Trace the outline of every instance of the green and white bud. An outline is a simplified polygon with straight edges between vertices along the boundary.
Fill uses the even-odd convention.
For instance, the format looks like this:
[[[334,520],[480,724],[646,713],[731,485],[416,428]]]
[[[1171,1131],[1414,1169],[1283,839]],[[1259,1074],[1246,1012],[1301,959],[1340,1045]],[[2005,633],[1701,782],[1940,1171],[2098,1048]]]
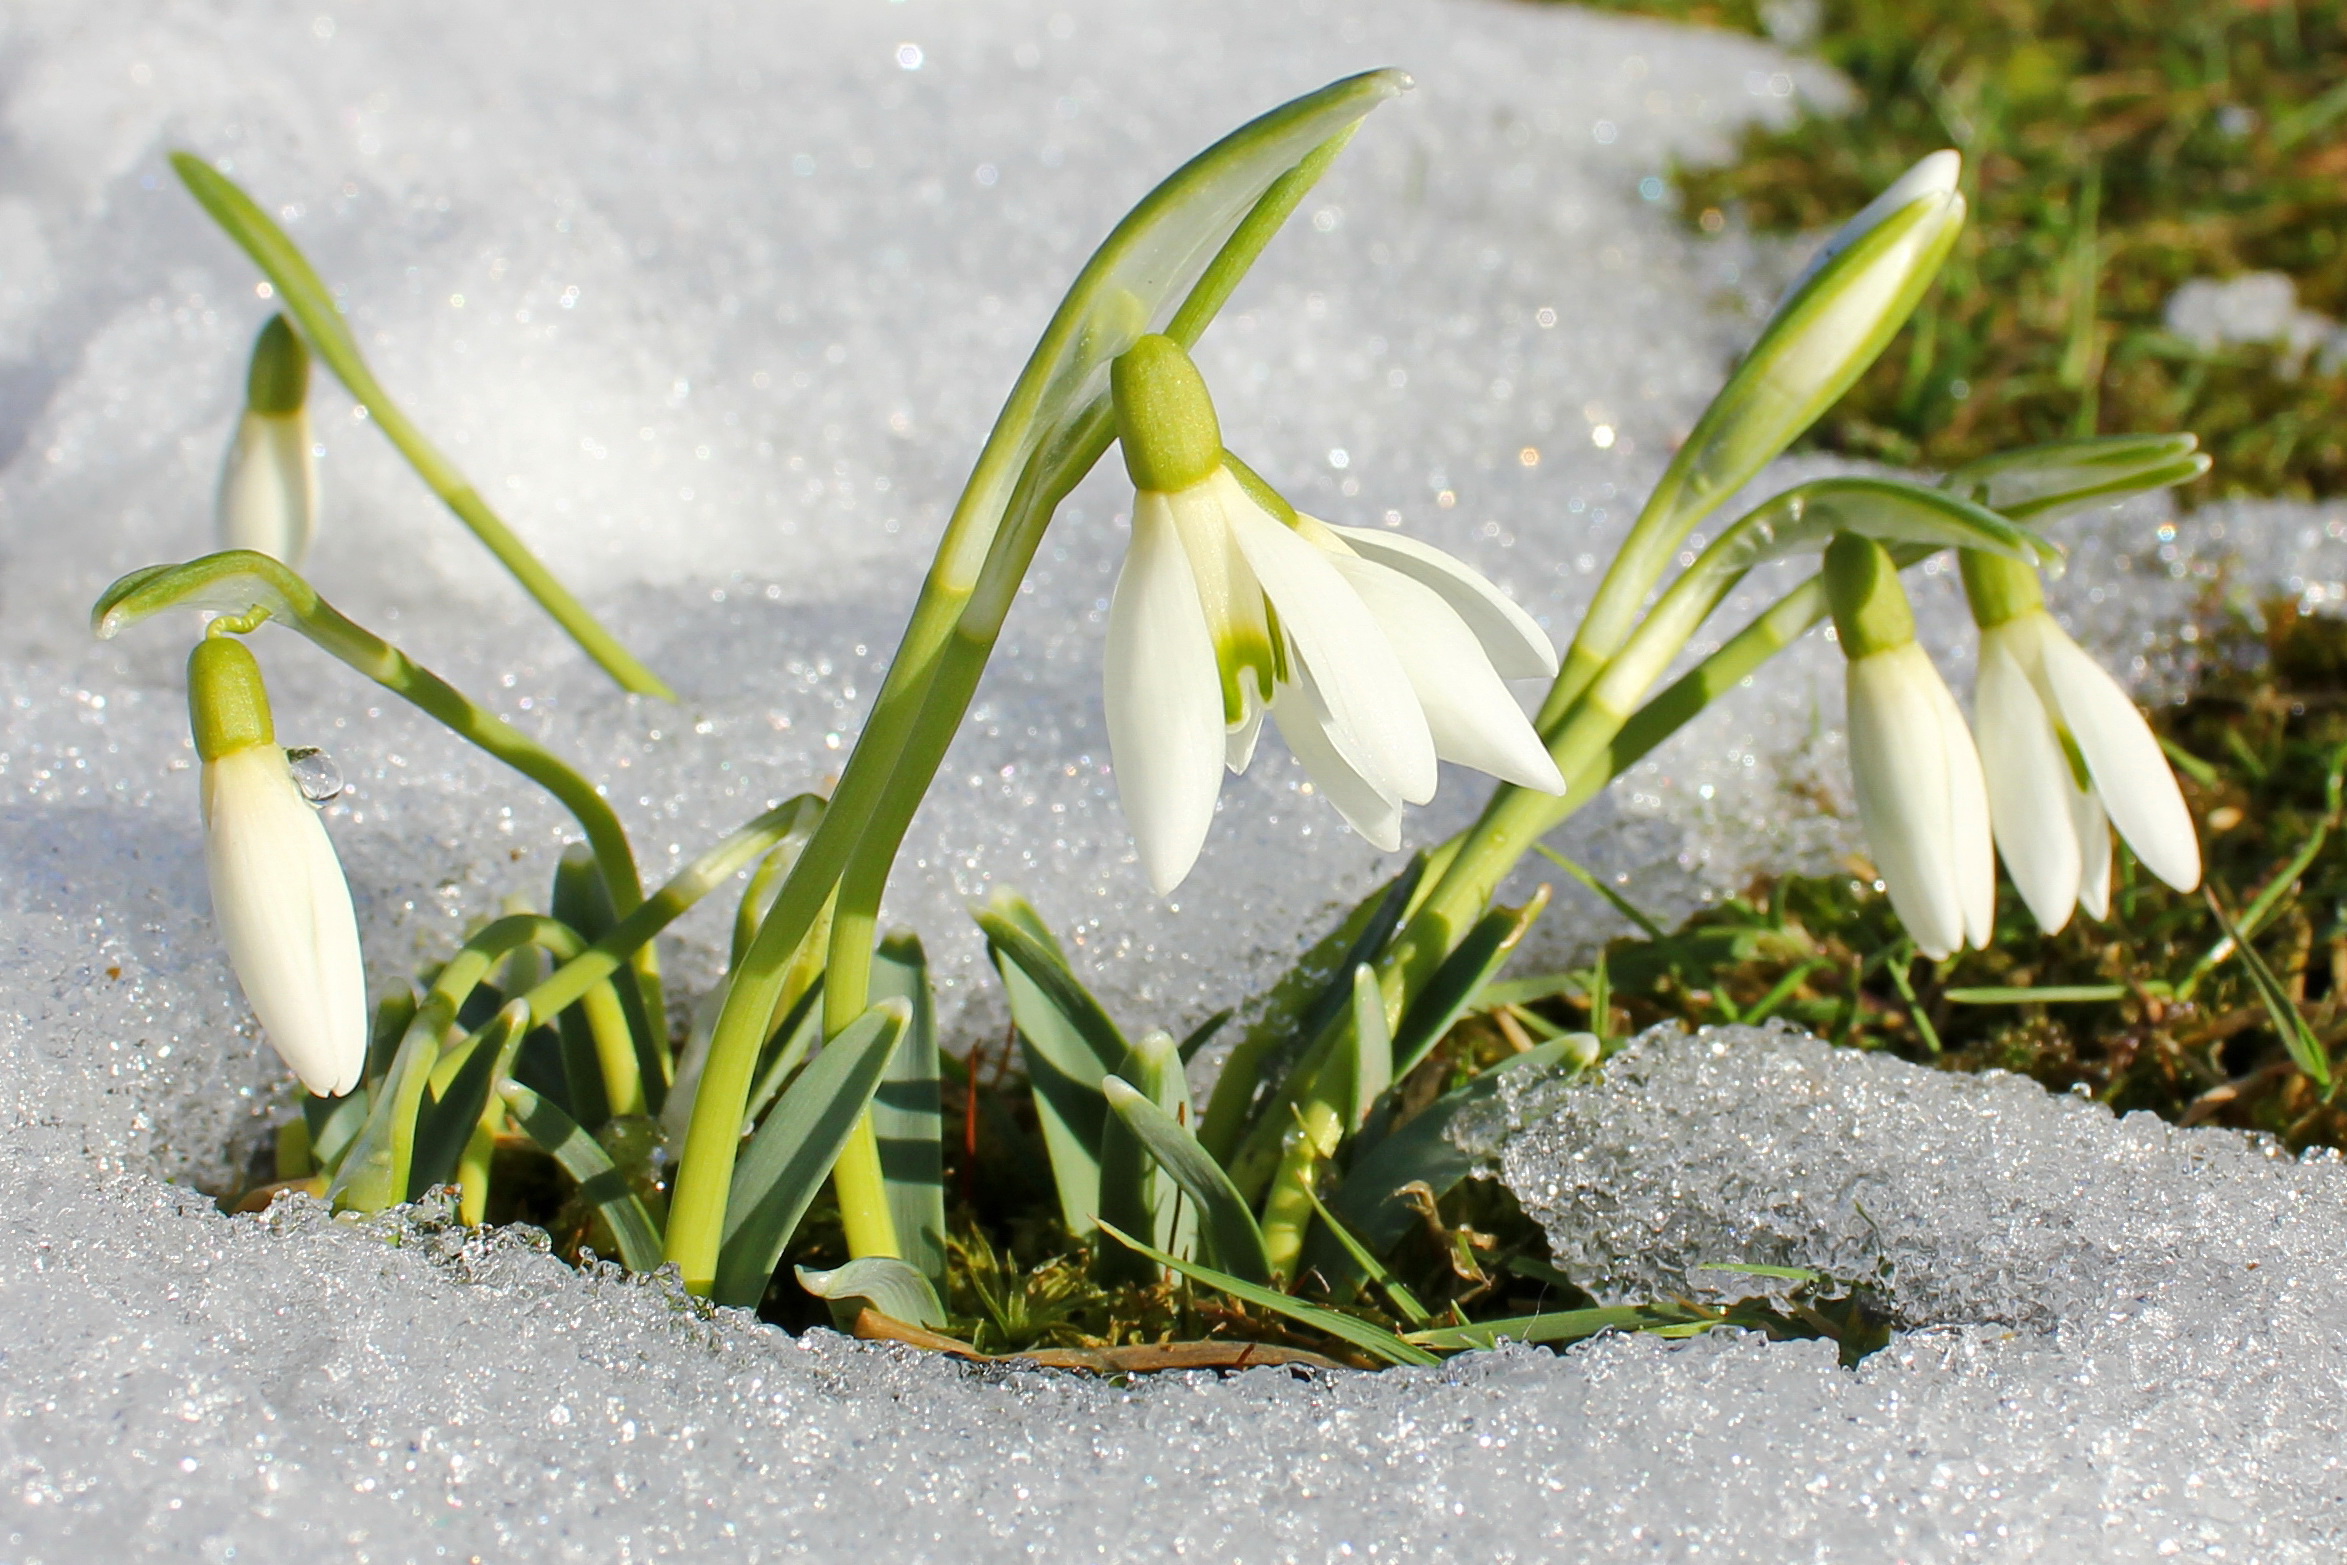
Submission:
[[[240,983],[271,1044],[312,1093],[329,1098],[349,1092],[361,1079],[367,1054],[368,1020],[359,938],[347,883],[318,813],[304,797],[275,738],[268,699],[257,662],[243,642],[229,636],[207,636],[190,656],[189,675],[190,724],[202,764],[201,799],[207,869],[219,933]]]
[[[1956,189],[1962,164],[1958,153],[1941,150],[1922,159],[1826,242],[1774,311],[1751,350],[1699,421],[1657,493],[1683,527],[1737,490],[1839,399],[1879,355],[1911,314],[1953,246],[1965,219],[1966,203]],[[1677,549],[1677,526],[1667,530],[1669,551]]]
[[[319,503],[319,480],[307,403],[309,353],[284,316],[273,316],[256,340],[248,373],[246,404],[224,465],[216,503],[222,547],[256,550],[298,570],[313,540]]]
[[[2062,630],[2046,609],[2036,573],[2008,559],[1962,551],[1962,574],[1981,642],[1974,708],[1995,842],[2015,886],[2043,929],[2060,930],[2078,907],[2098,919],[2108,916],[2111,869],[2110,831],[2115,827],[2149,871],[2181,891],[2196,888],[2202,871],[2197,835],[2179,785],[2150,728],[2123,689]]]
[[[1994,866],[1988,801],[1981,763],[1962,714],[1927,654],[1915,641],[1913,616],[1889,553],[1873,540],[1843,533],[1825,551],[1823,577],[1838,637],[1846,655],[1847,737],[1859,815],[1875,864],[1899,918],[1925,956],[1940,959],[1969,943],[1984,947],[1993,936]]]

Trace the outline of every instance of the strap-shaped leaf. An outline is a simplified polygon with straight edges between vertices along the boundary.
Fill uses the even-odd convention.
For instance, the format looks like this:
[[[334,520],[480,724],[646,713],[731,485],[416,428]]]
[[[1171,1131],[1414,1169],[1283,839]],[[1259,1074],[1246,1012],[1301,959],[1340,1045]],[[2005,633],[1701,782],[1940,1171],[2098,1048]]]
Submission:
[[[1129,1050],[1113,1021],[1068,968],[1058,944],[1033,908],[1014,893],[999,889],[986,909],[975,915],[989,938],[989,951],[1004,985],[1061,1207],[1062,1220],[1073,1234],[1089,1233],[1099,1208],[1101,1143],[1107,1111],[1098,1091],[1101,1077],[1121,1064]]]
[[[1316,1305],[1203,1264],[1179,1259],[1104,1224],[1102,1231],[1163,1266],[1170,1267],[1193,1280],[1336,1337],[1392,1364],[1427,1366],[1440,1362],[1433,1353],[1368,1321]]]
[[[1354,968],[1352,986],[1350,1056],[1344,1084],[1346,1091],[1336,1106],[1343,1115],[1346,1132],[1357,1131],[1366,1120],[1373,1105],[1387,1092],[1395,1076],[1395,1043],[1386,1021],[1384,998],[1374,969],[1365,963]]]
[[[2012,519],[2041,523],[2085,506],[2111,503],[2127,496],[2192,481],[2208,470],[2211,460],[2197,449],[2197,437],[2186,432],[2162,435],[2119,435],[2048,443],[2002,452],[1964,465],[1946,475],[1942,485]]]
[[[2032,565],[2057,557],[2049,545],[1994,511],[1949,490],[1885,477],[1846,476],[1811,481],[1784,491],[1737,519],[1692,570],[1735,572],[1798,553],[1820,550],[1837,533],[1855,533],[1889,544],[1962,548],[2003,555]]]
[[[1502,1063],[1432,1103],[1359,1157],[1326,1205],[1372,1254],[1388,1254],[1420,1219],[1395,1193],[1413,1182],[1425,1184],[1439,1200],[1475,1167],[1475,1159],[1451,1140],[1449,1132],[1466,1113],[1488,1104],[1498,1093],[1503,1078],[1512,1072],[1553,1067],[1570,1058],[1570,1045],[1561,1040],[1541,1045]],[[1317,1269],[1334,1283],[1354,1280],[1358,1275],[1343,1247],[1322,1229],[1316,1229],[1304,1256],[1304,1270]]]
[[[828,1271],[797,1267],[796,1278],[808,1293],[836,1304],[859,1300],[890,1318],[933,1329],[943,1329],[948,1323],[946,1312],[930,1279],[906,1260],[893,1257],[864,1257]]]
[[[1215,1263],[1253,1283],[1268,1284],[1273,1273],[1261,1228],[1227,1175],[1187,1129],[1120,1077],[1106,1076],[1101,1087],[1112,1113],[1199,1208],[1198,1231],[1202,1249]]]
[[[711,1294],[720,1304],[756,1305],[800,1221],[876,1091],[900,1035],[910,1021],[909,1008],[901,999],[876,1004],[832,1040],[787,1090],[736,1161],[729,1190],[721,1248]]]
[[[508,1081],[498,1091],[522,1129],[576,1181],[581,1197],[596,1208],[610,1229],[620,1249],[622,1262],[633,1272],[650,1272],[662,1263],[660,1235],[642,1201],[592,1136],[551,1102],[519,1082]]]
[[[2291,995],[2238,925],[2228,916],[2212,888],[2204,887],[2204,898],[2249,975],[2270,1022],[2295,1063],[2318,1087],[2328,1090],[2333,1072],[2326,1052]]]
[[[1363,963],[1374,963],[1384,951],[1428,872],[1427,854],[1415,853],[1401,873],[1361,904],[1280,981],[1258,1019],[1224,1065],[1210,1100],[1200,1139],[1226,1167],[1253,1162],[1267,1175],[1290,1122],[1291,1106],[1337,1042],[1337,1030],[1351,1002],[1353,972]],[[1257,1094],[1261,1081],[1279,1052],[1301,1050],[1269,1092]]]
[[[1549,892],[1544,885],[1520,908],[1495,908],[1479,919],[1456,950],[1447,957],[1414,1000],[1395,1033],[1393,1075],[1397,1081],[1416,1068],[1439,1041],[1476,1002],[1491,979],[1495,977],[1548,904]]]
[[[897,929],[881,941],[871,973],[868,992],[874,1002],[898,998],[908,1005],[910,1017],[873,1101],[872,1118],[879,1149],[884,1187],[902,1258],[934,1282],[943,1284],[946,1262],[946,1216],[942,1161],[942,1104],[935,1011],[923,946],[911,929]]]

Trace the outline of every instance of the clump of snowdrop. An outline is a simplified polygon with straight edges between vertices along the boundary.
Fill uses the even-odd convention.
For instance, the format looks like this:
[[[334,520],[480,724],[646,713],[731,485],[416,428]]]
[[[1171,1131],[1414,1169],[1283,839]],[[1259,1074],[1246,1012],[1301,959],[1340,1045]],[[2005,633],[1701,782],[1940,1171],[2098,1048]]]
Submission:
[[[2109,914],[2113,826],[2147,869],[2177,890],[2192,891],[2201,878],[2198,838],[2173,771],[2141,714],[2117,682],[2060,629],[2046,609],[2036,573],[2014,561],[1960,550],[1963,581],[1981,641],[1974,705],[1994,839],[2008,873],[2034,918],[2049,933],[2063,928],[2076,907],[2099,920]]]
[[[1528,615],[1465,565],[1425,544],[1366,529],[1338,528],[1299,513],[1224,451],[1219,424],[1201,375],[1179,343],[1158,334],[1141,338],[1112,368],[1117,431],[1135,491],[1131,540],[1110,608],[1103,695],[1119,791],[1153,887],[1164,895],[1188,876],[1209,828],[1223,770],[1244,772],[1268,714],[1318,787],[1356,831],[1387,852],[1399,848],[1401,807],[1432,799],[1438,756],[1553,795],[1565,782],[1504,680],[1555,674],[1555,648]]]
[[[318,813],[304,796],[275,737],[271,710],[257,661],[243,642],[224,634],[199,640],[188,665],[191,730],[202,765],[201,800],[206,862],[217,924],[230,961],[268,1039],[313,1094],[338,1097],[359,1084],[369,1036],[357,924],[344,874]]]
[[[225,460],[217,496],[217,518],[222,548],[254,550],[299,569],[315,537],[320,487],[308,406],[309,354],[285,316],[274,315],[256,338],[247,377],[246,402]]]

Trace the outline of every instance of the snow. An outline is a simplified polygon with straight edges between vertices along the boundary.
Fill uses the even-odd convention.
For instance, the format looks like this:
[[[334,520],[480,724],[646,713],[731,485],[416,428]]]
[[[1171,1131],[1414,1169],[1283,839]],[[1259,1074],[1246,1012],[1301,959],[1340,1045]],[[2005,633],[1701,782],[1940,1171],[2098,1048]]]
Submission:
[[[1399,63],[1420,86],[1370,122],[1202,348],[1232,445],[1308,508],[1342,523],[1398,523],[1471,559],[1561,631],[1650,479],[1799,255],[1737,237],[1690,241],[1660,198],[1671,158],[1724,156],[1737,128],[1839,84],[1755,41],[1517,4],[718,5],[36,4],[0,16],[0,550],[0,970],[8,992],[0,1137],[0,1559],[338,1559],[875,1556],[1825,1558],[2142,1557],[2160,1546],[2253,1559],[2335,1553],[2338,1346],[2315,1322],[2336,1262],[2334,1169],[2275,1160],[2225,1135],[2147,1129],[2010,1084],[1960,1082],[1770,1039],[1646,1047],[1507,1152],[1519,1189],[1566,1169],[1607,1170],[1620,1212],[1553,1217],[1560,1245],[1628,1288],[1731,1240],[1785,1257],[1866,1258],[1835,1201],[1876,1148],[1913,1332],[1854,1375],[1812,1345],[1611,1341],[1376,1377],[1177,1379],[1130,1387],[957,1367],[703,1313],[654,1286],[575,1274],[520,1241],[395,1220],[355,1229],[301,1208],[230,1221],[192,1193],[286,1097],[213,945],[178,674],[193,621],[89,641],[85,605],[119,572],[210,547],[209,499],[264,300],[162,162],[179,145],[225,161],[319,261],[388,387],[602,616],[685,694],[679,708],[617,698],[321,379],[326,508],[311,577],[331,600],[580,761],[614,796],[655,876],[760,806],[834,775],[967,465],[1042,320],[1089,246],[1163,171],[1252,113],[1349,70]],[[1179,1027],[1266,979],[1300,932],[1386,868],[1270,750],[1225,796],[1200,872],[1173,905],[1147,897],[1107,777],[1096,664],[1126,504],[1111,464],[1062,513],[890,894],[936,955],[955,1037],[998,1025],[964,904],[1005,882],[1030,892],[1128,1022]],[[263,633],[283,739],[329,748],[351,786],[329,809],[379,983],[443,952],[467,921],[547,882],[566,822],[531,790],[286,634]],[[1557,840],[1668,912],[1766,862],[1829,863],[1849,828],[1786,803],[1788,785],[1840,789],[1834,652],[1814,642],[1662,752]],[[2074,564],[2056,607],[2148,692],[2171,691],[2190,664],[2175,614],[2229,552],[2314,605],[2339,599],[2347,512],[2244,504],[2176,520],[2157,502],[2061,524]],[[1805,1181],[1814,1114],[1843,1129],[1833,1179],[1762,1230],[1740,1180]],[[2026,1237],[2108,1181],[2069,1250],[2031,1240],[1981,1282],[1987,1218]],[[679,990],[707,983],[730,909],[710,906],[668,948]],[[1960,607],[1945,577],[1921,585],[1921,617],[1961,680]],[[1532,957],[1585,945],[1607,916],[1573,887]],[[1461,773],[1409,827],[1424,842],[1466,820],[1480,791]],[[1788,1100],[1721,1088],[1748,1059]]]

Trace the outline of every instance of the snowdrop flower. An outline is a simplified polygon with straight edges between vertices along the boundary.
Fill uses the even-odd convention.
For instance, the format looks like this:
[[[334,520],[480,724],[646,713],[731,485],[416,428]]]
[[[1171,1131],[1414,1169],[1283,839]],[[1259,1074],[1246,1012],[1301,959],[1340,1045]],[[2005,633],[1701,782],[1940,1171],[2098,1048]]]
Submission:
[[[1164,336],[1146,336],[1113,364],[1112,383],[1123,458],[1136,487],[1131,539],[1109,612],[1103,701],[1119,792],[1153,888],[1169,894],[1192,868],[1210,824],[1223,770],[1244,771],[1268,712],[1315,785],[1356,831],[1387,852],[1399,847],[1401,806],[1433,797],[1439,756],[1543,792],[1562,793],[1565,782],[1504,680],[1555,674],[1555,648],[1527,614],[1464,564],[1428,546],[1381,530],[1337,528],[1298,513],[1227,455],[1204,382],[1182,347]]]
[[[2111,874],[2110,829],[2114,826],[2149,871],[2180,891],[2194,890],[2202,875],[2198,838],[2177,781],[2148,726],[2121,686],[2062,631],[2046,610],[2035,572],[2015,562],[1963,550],[1962,572],[1981,642],[1974,707],[1996,845],[2018,891],[2041,927],[2050,933],[2064,927],[2076,906],[2098,920],[2108,915]]]
[[[248,374],[247,403],[228,453],[218,490],[217,511],[222,548],[254,549],[298,570],[313,539],[319,502],[319,482],[306,399],[309,370],[307,350],[282,315],[272,317],[256,341]]]
[[[1847,534],[1836,537],[1825,552],[1824,575],[1839,641],[1847,658],[1847,734],[1859,813],[1872,856],[1895,910],[1919,950],[1936,961],[1967,944],[1986,946],[1993,932],[1994,868],[1988,799],[1980,760],[1960,709],[1926,653],[1915,642],[1912,615],[1893,563],[1881,543]]]
[[[202,767],[201,791],[207,866],[216,920],[232,966],[272,1045],[313,1094],[331,1097],[347,1093],[361,1078],[369,1039],[358,933],[347,883],[317,811],[305,800],[275,739],[268,700],[256,660],[242,642],[230,636],[207,636],[189,662],[191,724]]]

